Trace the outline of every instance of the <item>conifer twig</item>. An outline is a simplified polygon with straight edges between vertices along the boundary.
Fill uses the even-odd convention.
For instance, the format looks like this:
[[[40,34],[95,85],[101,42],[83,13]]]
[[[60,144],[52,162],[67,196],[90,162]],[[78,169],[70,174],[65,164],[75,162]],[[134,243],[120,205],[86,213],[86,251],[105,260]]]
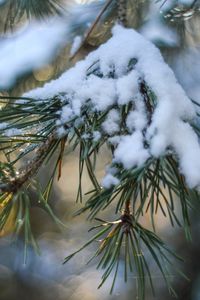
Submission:
[[[19,176],[17,176],[12,179],[11,179],[9,183],[4,183],[0,184],[0,192],[15,192],[21,188],[27,181],[29,179],[35,175],[42,164],[45,158],[45,154],[55,140],[56,138],[55,132],[54,132],[49,135],[49,136],[46,141],[41,144],[37,149],[35,157],[27,162],[27,164],[19,170]]]
[[[100,12],[97,16],[95,20],[90,27],[83,40],[81,44],[75,52],[70,58],[70,60],[74,59],[75,57],[80,51],[85,44],[88,39],[98,23],[100,19],[104,13],[108,8],[111,4],[113,0],[108,0]]]

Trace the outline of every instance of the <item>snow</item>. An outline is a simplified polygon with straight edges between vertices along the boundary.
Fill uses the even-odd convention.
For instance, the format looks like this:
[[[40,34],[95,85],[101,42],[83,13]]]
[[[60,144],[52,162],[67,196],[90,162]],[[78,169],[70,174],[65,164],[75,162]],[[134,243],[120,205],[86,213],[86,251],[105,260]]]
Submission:
[[[83,85],[79,87],[79,91],[77,93],[78,98],[83,98],[83,101],[86,101],[87,99],[91,99],[92,104],[94,105],[94,109],[101,111],[106,110],[108,106],[110,106],[115,103],[116,96],[115,93],[115,82],[113,79],[109,78],[100,78],[96,76],[92,75],[86,80],[85,80]]]
[[[140,31],[144,37],[145,36],[148,39],[153,42],[162,44],[166,46],[172,47],[176,47],[180,45],[180,41],[178,36],[176,32],[172,28],[168,27],[163,23],[162,19],[155,16],[151,19],[143,26],[142,27]]]
[[[0,88],[7,88],[14,84],[16,77],[30,71],[35,68],[39,68],[45,65],[50,61],[57,50],[57,48],[64,44],[67,36],[67,32],[66,25],[63,20],[53,18],[48,21],[44,22],[34,22],[30,24],[27,28],[22,31],[21,28],[19,33],[16,32],[14,36],[11,35],[0,42]]]
[[[65,123],[70,121],[74,115],[72,108],[70,108],[70,107],[66,105],[67,106],[64,106],[61,112],[60,117],[61,124],[65,124]]]
[[[118,178],[116,177],[115,176],[117,172],[117,168],[108,166],[106,168],[106,174],[103,179],[101,183],[102,187],[106,189],[112,188],[113,187],[119,184],[120,182]]]
[[[178,0],[178,1],[180,4],[189,6],[193,4],[194,0]]]
[[[76,36],[73,41],[70,52],[70,55],[73,56],[76,52],[80,46],[81,44],[82,39],[81,36]]]
[[[101,134],[99,131],[94,131],[93,134],[93,140],[94,142],[98,142],[101,138],[102,135]]]
[[[62,16],[49,18],[42,21],[31,20],[14,32],[5,34],[0,37],[0,89],[7,89],[13,86],[16,82],[17,78],[33,70],[38,69],[50,63],[64,46],[71,43],[74,38],[74,43],[72,49],[72,53],[80,42],[80,36],[84,34],[88,28],[88,24],[93,23],[96,17],[105,4],[105,0],[99,0],[98,3],[94,2],[83,4],[71,3],[67,2],[63,12]],[[0,0],[0,5],[5,3],[5,0]],[[79,37],[76,36],[78,32]]]
[[[180,160],[180,168],[182,173],[186,175],[187,182],[189,186],[193,187],[199,185],[199,181],[200,159],[199,161],[200,150],[198,138],[189,124],[183,122],[177,121],[177,123],[175,127],[174,128],[173,133],[171,137],[172,141],[172,144],[177,154],[181,159]]]
[[[188,47],[182,51],[179,55],[176,55],[176,59],[173,60],[173,68],[175,69],[176,75],[186,90],[189,97],[200,103],[200,49],[198,44],[197,43],[196,47],[192,46]]]
[[[114,109],[112,109],[108,114],[106,119],[103,123],[102,125],[103,131],[109,135],[112,135],[116,133],[120,130],[119,124],[120,120],[120,118],[118,110]]]
[[[138,89],[139,74],[138,73],[136,70],[132,70],[130,73],[118,79],[116,85],[118,100],[118,104],[121,105],[129,103],[133,98],[139,92]]]
[[[13,128],[15,127],[9,128],[7,128],[11,125],[9,123],[5,122],[1,122],[0,125],[0,131],[2,131],[2,133],[1,133],[3,136],[12,137],[19,135],[23,134],[22,133],[22,130],[21,129]]]
[[[58,137],[61,138],[65,136],[66,134],[66,128],[65,130],[64,126],[59,126],[57,130]]]
[[[111,174],[107,174],[107,176],[106,174],[102,181],[102,187],[105,187],[103,188],[108,189],[114,186],[119,184],[120,180],[119,182],[119,179],[118,179]]]
[[[119,25],[115,25],[112,31],[113,35],[107,42],[91,53],[83,60],[79,62],[72,68],[64,73],[60,78],[32,91],[23,96],[39,99],[48,99],[61,93],[64,105],[60,115],[61,125],[58,124],[58,128],[69,121],[72,115],[76,120],[82,118],[82,112],[85,107],[90,107],[90,113],[96,112],[98,113],[107,112],[107,116],[102,124],[100,134],[109,138],[109,142],[115,146],[113,157],[113,163],[121,163],[125,169],[142,166],[150,157],[159,157],[166,154],[171,148],[178,159],[180,170],[185,177],[188,185],[192,188],[200,185],[200,147],[198,138],[189,123],[196,118],[194,106],[178,82],[169,66],[165,63],[158,49],[141,35],[132,29],[126,29]],[[153,112],[148,111],[149,108],[141,89],[142,81],[153,93],[156,105]],[[120,124],[122,116],[120,110],[126,104],[132,104],[125,121],[128,132],[121,132]],[[104,187],[117,184],[109,172],[104,179]],[[134,64],[130,66],[131,60],[135,60]]]
[[[141,132],[140,131],[136,131],[131,135],[123,136],[120,141],[114,154],[114,162],[119,162],[123,164],[124,168],[129,169],[136,166],[140,167],[140,166],[144,164],[146,160],[150,157],[149,151],[148,150],[144,148],[144,138]]]
[[[1,123],[0,124],[0,130],[4,130],[5,128],[9,126],[9,123],[3,122]]]
[[[129,112],[129,113],[126,120],[126,124],[130,132],[132,132],[134,129],[142,131],[147,125],[147,120],[146,111],[143,101],[142,103],[141,95],[137,94],[135,98],[135,110]]]
[[[10,128],[6,130],[5,130],[3,134],[5,136],[9,137],[13,137],[24,134],[22,132],[22,130],[15,128]]]

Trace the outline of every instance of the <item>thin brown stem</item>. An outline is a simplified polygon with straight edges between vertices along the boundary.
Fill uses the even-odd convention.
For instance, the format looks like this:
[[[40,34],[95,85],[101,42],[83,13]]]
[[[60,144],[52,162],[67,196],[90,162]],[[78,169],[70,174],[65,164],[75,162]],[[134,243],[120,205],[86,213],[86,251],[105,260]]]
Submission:
[[[124,213],[130,215],[130,200],[128,200],[127,202],[126,200],[125,206]]]
[[[56,140],[56,134],[54,131],[42,145],[37,149],[35,157],[31,160],[23,167],[19,170],[19,175],[15,177],[8,183],[4,183],[0,185],[0,192],[4,193],[7,192],[13,192],[13,193],[17,191],[31,178],[35,175],[42,164],[46,156],[45,154],[49,151],[48,150]]]
[[[98,23],[100,19],[104,13],[108,8],[111,4],[113,0],[108,0],[98,15],[93,23],[90,27],[83,40],[81,44],[77,50],[70,58],[71,61],[80,51],[87,41],[93,31]]]

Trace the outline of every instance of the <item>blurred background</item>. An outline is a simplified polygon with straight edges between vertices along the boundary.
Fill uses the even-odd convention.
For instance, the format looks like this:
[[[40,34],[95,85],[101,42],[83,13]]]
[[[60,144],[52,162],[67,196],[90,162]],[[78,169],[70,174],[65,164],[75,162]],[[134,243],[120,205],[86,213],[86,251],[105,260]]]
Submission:
[[[40,247],[40,255],[36,254],[32,249],[28,249],[27,260],[24,264],[24,249],[23,238],[13,242],[12,233],[12,215],[4,228],[0,233],[0,300],[13,300],[17,299],[42,300],[107,300],[118,299],[122,300],[137,299],[135,291],[137,284],[137,277],[129,275],[128,283],[124,284],[123,271],[121,267],[113,295],[109,295],[110,278],[101,289],[97,289],[101,276],[101,271],[95,269],[95,261],[88,265],[86,264],[91,254],[96,249],[95,244],[82,252],[68,263],[63,265],[64,258],[84,243],[91,236],[88,230],[93,224],[86,221],[86,214],[73,218],[74,212],[81,207],[81,203],[75,203],[78,181],[78,151],[65,156],[61,180],[55,183],[52,193],[50,203],[56,214],[66,226],[61,228],[52,221],[48,214],[38,207],[36,198],[33,192],[32,199],[31,218],[33,231]],[[92,23],[105,2],[99,1],[88,3],[63,1],[65,12],[59,21],[54,19],[55,36],[61,35],[60,39],[54,38],[50,41],[48,33],[49,23],[41,32],[41,40],[38,40],[38,34],[32,35],[31,24],[25,17],[20,19],[5,31],[6,17],[10,6],[2,2],[0,9],[0,79],[1,95],[21,95],[27,91],[43,85],[47,81],[57,78],[60,74],[98,46],[110,36],[110,30],[117,17],[112,11],[98,24],[85,45],[73,59],[69,60],[71,46],[74,36],[82,36]],[[129,0],[128,5],[128,25],[137,29],[160,48],[166,60],[174,71],[179,81],[191,98],[200,101],[200,18],[199,13],[188,11],[192,1],[155,1]],[[185,280],[172,272],[171,276],[173,280],[175,289],[180,300],[200,300],[200,229],[199,206],[195,211],[191,211],[191,222],[193,243],[186,243],[183,231],[179,228],[171,228],[167,219],[158,214],[156,221],[159,235],[186,261],[180,267],[191,280]],[[155,300],[168,300],[172,299],[168,292],[160,274],[153,264],[149,261],[156,292]],[[99,179],[103,178],[105,167],[110,163],[110,157],[107,149],[103,149],[99,155],[97,173]],[[36,64],[23,60],[29,48],[33,48],[33,57],[37,59],[35,48],[40,41],[43,58]],[[50,165],[39,173],[39,177],[42,182],[52,169]],[[83,186],[86,193],[91,187],[86,171],[83,178]],[[183,17],[177,19],[173,14],[174,7],[178,7]],[[150,228],[150,220],[147,214],[142,221],[146,226]],[[20,59],[25,66],[15,70],[14,65]],[[103,217],[115,218],[111,208]],[[154,299],[147,284],[147,300]],[[18,47],[12,48],[13,39],[20,42]],[[42,34],[48,37],[47,42],[43,46],[42,41]],[[34,30],[40,29],[43,25],[37,23]],[[163,18],[169,12],[173,13],[169,18]],[[17,58],[12,62],[12,55]]]

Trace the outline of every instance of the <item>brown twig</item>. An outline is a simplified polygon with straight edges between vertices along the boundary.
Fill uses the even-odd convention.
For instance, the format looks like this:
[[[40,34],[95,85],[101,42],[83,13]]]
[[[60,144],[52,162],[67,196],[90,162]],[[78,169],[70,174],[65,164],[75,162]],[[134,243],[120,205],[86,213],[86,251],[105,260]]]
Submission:
[[[46,156],[44,155],[48,152],[47,151],[55,141],[56,139],[56,134],[57,133],[53,132],[44,143],[40,144],[42,145],[37,149],[35,157],[32,160],[28,161],[26,165],[19,170],[19,176],[14,177],[9,183],[2,183],[0,186],[0,192],[2,193],[9,192],[13,192],[13,193],[19,190],[27,181],[29,179],[35,175],[42,164]]]
[[[109,7],[113,0],[108,0],[100,12],[97,16],[95,20],[91,26],[90,27],[83,40],[81,44],[74,54],[70,57],[70,60],[72,60],[80,51],[85,44],[89,37],[99,21],[102,16],[107,9]]]
[[[130,231],[130,229],[132,225],[131,217],[132,215],[130,209],[130,198],[127,202],[126,200],[125,207],[121,216],[121,219],[120,217],[122,224],[121,222],[123,229],[124,233],[128,234]]]

